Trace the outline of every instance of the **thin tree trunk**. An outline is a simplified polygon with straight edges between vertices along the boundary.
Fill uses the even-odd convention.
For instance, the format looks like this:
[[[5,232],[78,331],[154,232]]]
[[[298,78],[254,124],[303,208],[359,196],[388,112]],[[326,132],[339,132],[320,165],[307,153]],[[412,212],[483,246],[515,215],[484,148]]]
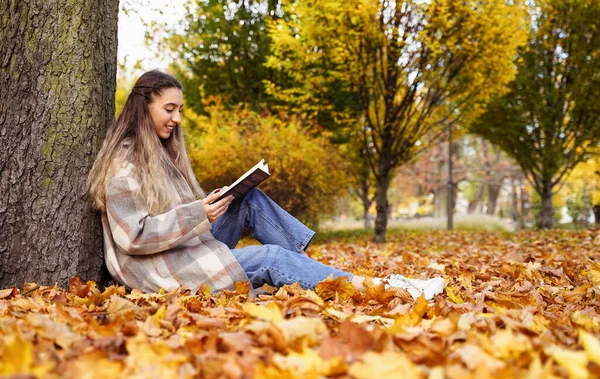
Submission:
[[[22,286],[24,282],[65,285],[72,276],[79,275],[86,279],[101,281],[103,270],[102,231],[98,214],[93,212],[87,201],[85,183],[88,172],[101,145],[107,127],[113,119],[116,69],[118,0],[91,2],[68,0],[43,1],[39,0],[0,0],[0,146],[0,236],[0,288]]]
[[[362,199],[363,203],[364,219],[364,225],[365,229],[371,229],[372,227],[371,217],[369,211],[372,201],[367,198],[369,197],[366,197]]]
[[[475,198],[469,203],[467,212],[470,214],[474,213],[476,211],[479,204],[483,195],[484,187],[485,186],[483,182],[481,182],[478,187],[475,196]]]
[[[541,195],[542,201],[542,207],[540,213],[540,228],[545,229],[549,229],[553,227],[553,221],[552,192],[552,185],[550,179],[545,179],[543,182],[543,186]]]
[[[598,204],[597,204],[593,206],[593,211],[595,219],[595,225],[598,226],[600,225],[600,205]]]
[[[517,222],[519,219],[519,201],[517,189],[518,185],[517,186],[517,181],[515,177],[511,177],[511,218],[513,222]]]
[[[501,185],[497,184],[488,184],[488,205],[487,212],[485,212],[489,215],[494,215],[497,205],[497,201],[501,189]]]
[[[519,178],[520,194],[520,206],[519,223],[518,225],[520,230],[524,229],[526,224],[529,220],[530,213],[529,212],[529,208],[530,204],[529,199],[529,194],[522,186],[523,177]]]
[[[389,188],[390,178],[390,172],[388,169],[387,173],[380,175],[377,181],[376,207],[377,213],[375,223],[375,232],[374,241],[378,243],[385,242],[389,210],[389,205],[387,197],[387,192]]]

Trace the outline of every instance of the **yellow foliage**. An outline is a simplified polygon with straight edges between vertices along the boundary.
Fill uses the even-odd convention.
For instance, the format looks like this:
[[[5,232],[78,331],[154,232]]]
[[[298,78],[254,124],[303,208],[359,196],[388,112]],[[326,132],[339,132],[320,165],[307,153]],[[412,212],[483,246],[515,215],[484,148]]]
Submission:
[[[282,318],[281,310],[278,305],[274,303],[264,306],[252,303],[247,303],[243,305],[243,310],[249,315],[256,318],[268,321],[275,322],[275,323],[281,321],[283,317]]]
[[[316,2],[297,0],[282,1],[283,10],[295,15],[289,19],[279,18],[269,24],[273,55],[266,61],[266,66],[279,72],[295,84],[268,82],[265,89],[297,113],[313,116],[322,113],[330,113],[336,122],[343,125],[357,126],[367,134],[373,148],[394,166],[404,163],[426,142],[427,136],[435,134],[447,125],[460,121],[465,122],[481,113],[489,99],[506,91],[506,86],[515,76],[514,58],[518,47],[526,43],[525,11],[521,1],[507,2],[503,0],[475,1],[444,0],[429,2],[413,0],[400,3],[363,0],[329,0]],[[363,115],[360,122],[345,108],[340,108],[332,98],[338,98],[345,91],[361,99],[347,107]]]
[[[189,146],[189,155],[196,175],[203,189],[207,192],[230,184],[263,157],[269,165],[272,176],[259,187],[285,209],[303,221],[313,225],[334,210],[334,197],[340,195],[345,187],[344,163],[335,149],[324,135],[308,133],[296,118],[284,119],[273,115],[265,114],[259,115],[251,111],[240,108],[229,111],[218,102],[206,108],[209,113],[208,117],[191,114],[186,110],[186,121],[185,125]]]

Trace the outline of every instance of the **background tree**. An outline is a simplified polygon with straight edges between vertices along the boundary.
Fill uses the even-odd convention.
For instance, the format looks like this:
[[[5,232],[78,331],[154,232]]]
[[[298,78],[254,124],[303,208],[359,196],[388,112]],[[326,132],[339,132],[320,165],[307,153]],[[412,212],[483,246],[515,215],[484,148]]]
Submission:
[[[359,109],[367,124],[361,139],[366,149],[369,166],[377,181],[375,241],[384,241],[389,207],[387,195],[393,170],[412,159],[426,144],[425,136],[437,136],[445,127],[475,116],[488,98],[501,92],[514,75],[512,62],[517,48],[523,41],[521,6],[499,0],[487,2],[448,0],[431,2],[411,1],[396,2],[355,0],[328,0],[316,2],[298,1],[282,1],[284,12],[293,13],[295,17],[272,22],[269,27],[273,41],[273,55],[267,61],[267,66],[287,76],[284,82],[269,82],[267,91],[287,103],[294,112],[318,116],[322,111],[332,115],[336,122],[352,124],[354,114],[347,109]],[[352,102],[334,102],[331,93],[348,93]]]
[[[3,195],[0,200],[0,287],[22,286],[24,281],[50,285],[57,281],[64,285],[74,275],[100,280],[103,260],[101,218],[93,212],[86,199],[85,181],[108,126],[114,116],[115,77],[116,73],[118,0],[95,2],[23,0],[19,1],[1,0],[0,5],[0,144],[0,191]]]
[[[365,149],[359,138],[350,138],[349,142],[340,146],[342,152],[342,156],[347,163],[347,172],[349,187],[349,192],[353,199],[359,202],[363,212],[364,228],[368,229],[372,228],[372,221],[370,212],[370,208],[375,198],[376,185],[373,174],[368,165]]]
[[[534,2],[531,11],[531,36],[528,46],[523,50],[519,64],[519,73],[508,94],[494,101],[478,122],[474,123],[472,130],[500,146],[515,158],[541,198],[540,227],[549,229],[553,224],[552,198],[556,188],[563,182],[572,168],[588,156],[590,149],[597,145],[600,137],[600,84],[600,40],[598,33],[600,26],[600,3],[586,0],[546,0]]]
[[[277,0],[240,0],[234,1],[212,0],[188,0],[186,4],[187,12],[182,24],[174,26],[158,26],[166,29],[166,34],[158,34],[161,44],[175,57],[171,68],[186,89],[185,93],[186,101],[196,113],[205,114],[204,100],[211,96],[220,96],[227,107],[243,103],[258,111],[262,105],[271,100],[265,92],[263,81],[273,79],[274,71],[263,66],[269,51],[271,41],[266,29],[265,21],[267,17],[277,18],[283,16]]]

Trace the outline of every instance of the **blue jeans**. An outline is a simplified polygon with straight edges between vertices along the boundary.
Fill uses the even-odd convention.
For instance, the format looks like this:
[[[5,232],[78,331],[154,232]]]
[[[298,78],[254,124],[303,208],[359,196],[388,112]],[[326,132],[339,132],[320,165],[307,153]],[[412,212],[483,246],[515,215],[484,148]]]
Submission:
[[[217,219],[212,225],[212,233],[215,238],[224,243],[229,247],[249,278],[253,287],[257,288],[265,284],[278,287],[297,282],[305,289],[314,289],[317,284],[333,273],[333,277],[346,276],[350,280],[354,275],[323,264],[308,257],[305,251],[315,233],[279,206],[266,195],[257,189],[253,189],[242,198],[236,200],[231,203],[226,213]],[[249,246],[237,249],[235,247],[239,241],[243,232],[248,227],[253,237],[263,245]]]

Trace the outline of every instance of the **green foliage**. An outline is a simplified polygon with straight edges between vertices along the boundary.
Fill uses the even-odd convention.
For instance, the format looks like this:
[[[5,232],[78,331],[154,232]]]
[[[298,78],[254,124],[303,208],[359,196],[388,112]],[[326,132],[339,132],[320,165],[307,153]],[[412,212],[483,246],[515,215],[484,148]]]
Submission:
[[[231,183],[262,158],[268,162],[272,176],[259,187],[270,196],[282,207],[301,220],[311,225],[317,225],[320,219],[334,212],[335,197],[343,195],[343,189],[346,188],[344,162],[325,136],[308,134],[296,118],[283,119],[266,112],[259,114],[238,106],[229,112],[218,99],[205,107],[209,116],[187,115],[185,123],[186,133],[193,138],[188,138],[190,157],[197,177],[202,187],[208,191]]]
[[[199,114],[208,114],[204,107],[204,100],[211,96],[221,96],[224,100],[224,104],[228,106],[244,103],[256,111],[260,110],[261,105],[272,100],[266,95],[263,80],[274,80],[273,71],[263,66],[270,49],[270,38],[266,30],[265,17],[277,17],[281,15],[277,0],[224,1],[220,0],[188,0],[186,4],[187,12],[183,23],[167,29],[163,44],[175,58],[172,69],[186,90],[185,95],[187,103]]]
[[[574,166],[588,156],[590,149],[597,145],[600,134],[600,41],[597,35],[600,28],[600,3],[596,1],[578,0],[537,0],[531,8],[531,21],[532,29],[529,44],[522,52],[518,63],[519,72],[508,94],[493,101],[481,119],[472,125],[472,130],[497,144],[514,157],[531,180],[536,192],[552,196],[552,189],[561,184]]]

